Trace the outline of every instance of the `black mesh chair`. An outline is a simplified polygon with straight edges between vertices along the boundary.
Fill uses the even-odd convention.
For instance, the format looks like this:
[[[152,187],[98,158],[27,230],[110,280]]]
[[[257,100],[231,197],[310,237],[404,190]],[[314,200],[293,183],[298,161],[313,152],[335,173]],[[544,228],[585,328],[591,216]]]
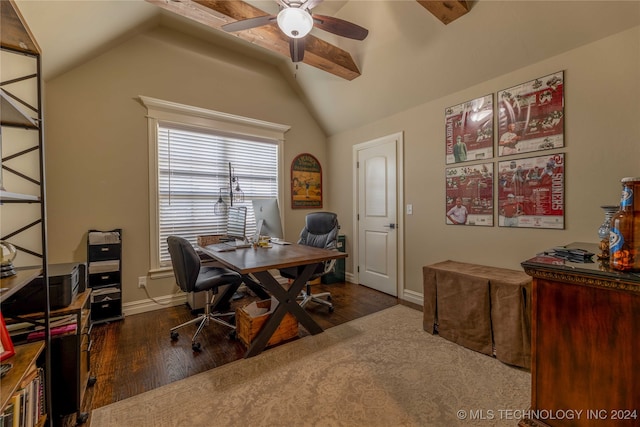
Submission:
[[[235,325],[229,321],[225,321],[224,318],[232,319],[234,312],[212,312],[211,309],[214,304],[214,294],[218,292],[219,287],[228,286],[223,293],[224,297],[233,295],[241,284],[242,278],[238,273],[225,268],[202,266],[200,259],[194,248],[186,239],[176,236],[168,236],[167,241],[173,269],[177,284],[183,292],[206,292],[206,302],[203,314],[170,330],[171,338],[174,341],[178,339],[178,329],[191,324],[199,324],[192,338],[192,349],[197,352],[201,351],[201,344],[195,340],[201,331],[211,321],[227,326],[235,333]]]
[[[328,212],[315,212],[307,215],[305,219],[305,226],[301,232],[298,244],[334,250],[337,250],[337,238],[339,230],[339,226],[336,213]],[[306,288],[298,298],[303,308],[310,301],[328,306],[331,313],[334,309],[332,302],[330,292],[326,292],[315,294],[311,293],[311,284],[307,281]],[[314,280],[335,270],[335,260],[330,260],[318,265],[309,281]],[[280,269],[281,276],[291,279],[295,279],[301,272],[298,267]]]

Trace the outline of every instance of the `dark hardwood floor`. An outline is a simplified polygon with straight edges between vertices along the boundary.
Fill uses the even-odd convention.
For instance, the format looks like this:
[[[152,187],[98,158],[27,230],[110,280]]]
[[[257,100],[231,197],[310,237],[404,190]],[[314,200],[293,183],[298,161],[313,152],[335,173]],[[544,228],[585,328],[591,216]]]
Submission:
[[[179,306],[164,308],[150,312],[128,316],[124,320],[112,323],[95,325],[91,333],[92,344],[90,365],[92,374],[96,377],[96,384],[87,389],[82,410],[89,413],[93,409],[121,400],[242,358],[246,349],[240,341],[229,339],[229,328],[211,322],[200,334],[201,353],[194,353],[191,348],[191,336],[195,331],[195,325],[181,329],[178,341],[171,342],[169,329],[192,318],[193,314],[187,304]],[[401,303],[397,298],[360,285],[348,283],[334,283],[336,284],[312,286],[314,292],[330,291],[335,309],[331,314],[323,305],[309,303],[306,308],[312,317],[325,329],[329,328]],[[258,298],[247,294],[244,298],[234,301],[231,308],[241,307]],[[60,424],[66,427],[75,425],[75,415],[62,420]],[[300,327],[300,338],[309,334]]]

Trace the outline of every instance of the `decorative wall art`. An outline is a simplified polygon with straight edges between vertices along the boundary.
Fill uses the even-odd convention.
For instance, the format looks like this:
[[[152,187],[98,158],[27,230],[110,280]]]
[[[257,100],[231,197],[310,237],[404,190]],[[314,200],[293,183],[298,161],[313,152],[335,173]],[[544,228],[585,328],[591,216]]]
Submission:
[[[564,147],[564,80],[562,71],[543,77],[500,91],[497,96],[498,110],[498,156],[503,156]]]
[[[493,226],[493,163],[485,163],[476,165],[451,168],[446,168],[446,224],[461,225]]]
[[[560,229],[564,229],[564,192],[565,158],[564,153],[543,156],[498,162],[498,226],[510,227]]]
[[[446,164],[488,159],[493,157],[493,95],[492,94],[450,107],[445,110]]]
[[[291,166],[291,197],[292,209],[319,208],[323,208],[322,197],[322,171],[321,166],[317,159],[312,155],[307,153],[303,153],[295,157]]]
[[[0,312],[0,361],[3,361],[8,358],[15,354],[14,347],[7,329],[4,318]]]

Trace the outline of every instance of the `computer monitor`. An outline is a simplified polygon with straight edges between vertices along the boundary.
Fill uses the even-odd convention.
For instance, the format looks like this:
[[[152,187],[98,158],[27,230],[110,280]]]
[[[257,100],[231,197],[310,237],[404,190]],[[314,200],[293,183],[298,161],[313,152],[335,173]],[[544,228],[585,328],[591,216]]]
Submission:
[[[253,207],[256,223],[256,235],[266,235],[280,239],[284,238],[279,209],[277,199],[274,198],[270,199],[256,199],[252,200]]]
[[[242,207],[233,206],[228,209],[227,230],[227,237],[245,241],[246,229],[246,225],[247,207]]]

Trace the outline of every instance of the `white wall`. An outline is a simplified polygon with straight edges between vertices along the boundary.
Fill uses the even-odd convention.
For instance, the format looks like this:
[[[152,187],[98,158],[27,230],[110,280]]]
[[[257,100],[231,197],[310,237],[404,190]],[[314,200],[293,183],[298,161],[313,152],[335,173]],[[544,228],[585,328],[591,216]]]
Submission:
[[[640,175],[640,26],[523,68],[386,118],[333,136],[329,138],[329,160],[331,179],[327,191],[331,205],[339,215],[343,231],[347,236],[347,251],[351,253],[353,232],[352,213],[352,146],[397,132],[404,132],[404,202],[413,205],[413,215],[405,216],[405,288],[422,294],[422,266],[447,259],[515,269],[520,269],[520,262],[549,247],[576,241],[598,242],[597,229],[604,217],[601,205],[619,203],[622,177]],[[561,70],[565,71],[565,148],[543,153],[566,152],[565,203],[565,230],[516,229],[499,227],[445,226],[445,171],[444,112],[445,108]],[[346,259],[348,272],[354,272],[355,254]],[[529,153],[514,158],[535,156],[539,153]]]

